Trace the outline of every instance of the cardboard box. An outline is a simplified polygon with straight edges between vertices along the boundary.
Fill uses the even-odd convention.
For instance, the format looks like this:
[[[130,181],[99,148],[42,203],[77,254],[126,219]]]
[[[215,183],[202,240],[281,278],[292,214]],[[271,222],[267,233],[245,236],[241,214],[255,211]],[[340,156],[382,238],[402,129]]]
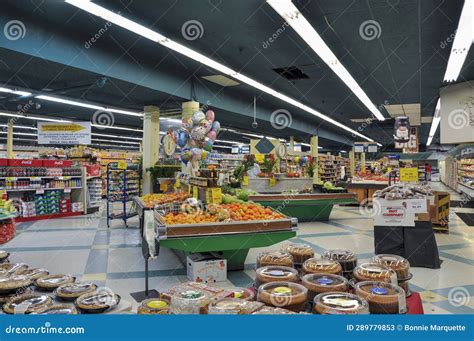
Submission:
[[[188,256],[187,259],[187,276],[189,280],[197,282],[201,282],[210,283],[224,281],[227,279],[227,260],[214,253],[196,253]]]

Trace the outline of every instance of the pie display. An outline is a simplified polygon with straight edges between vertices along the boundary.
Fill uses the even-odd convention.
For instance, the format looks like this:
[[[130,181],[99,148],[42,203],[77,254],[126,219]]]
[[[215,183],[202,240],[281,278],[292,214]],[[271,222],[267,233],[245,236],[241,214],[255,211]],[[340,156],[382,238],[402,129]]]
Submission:
[[[405,294],[404,290],[401,287],[387,283],[372,281],[358,282],[355,287],[355,293],[359,296],[363,298],[368,302],[370,313],[375,314],[402,314],[407,312],[407,308]]]
[[[10,255],[10,253],[6,251],[2,250],[0,250],[0,263],[8,263],[8,258]]]
[[[300,312],[304,310],[307,299],[308,290],[303,286],[299,284],[291,282],[271,282],[261,285],[258,290],[257,300],[267,305],[275,307],[287,309],[296,312]]]
[[[7,294],[15,292],[19,289],[29,287],[32,283],[31,279],[29,277],[22,275],[18,275],[12,274],[14,275],[9,275],[0,277],[0,293],[3,294]]]
[[[232,298],[225,298],[214,302],[209,305],[208,310],[208,314],[216,315],[216,314],[220,315],[225,314],[233,315],[242,314],[250,314],[254,312],[263,306],[263,303],[259,302],[244,301],[244,300]]]
[[[0,265],[0,270],[3,270],[10,274],[19,274],[23,271],[27,269],[28,269],[28,265],[24,263],[3,263],[1,264]]]
[[[256,285],[257,289],[261,285],[265,283],[272,282],[294,282],[298,281],[298,271],[293,268],[282,266],[267,266],[256,269]]]
[[[46,269],[36,268],[29,268],[31,269],[26,269],[18,273],[25,276],[26,276],[30,278],[30,280],[34,281],[39,278],[49,275],[49,273]]]
[[[75,300],[75,304],[82,312],[87,313],[102,313],[117,306],[120,302],[121,298],[120,296],[114,293],[109,290],[101,290],[84,294],[80,296]]]
[[[376,281],[388,283],[397,284],[397,276],[395,272],[389,268],[383,265],[374,263],[365,263],[358,266],[354,269],[354,278],[356,282],[365,281]]]
[[[383,265],[393,270],[397,274],[398,285],[403,288],[408,296],[410,292],[409,287],[409,281],[411,278],[410,269],[410,265],[407,259],[397,255],[385,254],[380,254],[372,257],[372,262],[374,263]]]
[[[210,298],[205,292],[195,289],[184,289],[173,293],[175,294],[171,297],[170,306],[170,310],[172,314],[207,314],[207,308],[210,302]]]
[[[58,304],[56,305],[52,305],[41,308],[33,312],[32,315],[49,315],[53,314],[70,315],[74,315],[78,314],[78,312],[75,306],[66,304]]]
[[[349,293],[333,292],[326,293],[321,293],[314,298],[313,312],[317,314],[364,314],[369,314],[369,307],[368,302],[364,299],[355,295]]]
[[[307,259],[315,257],[314,256],[314,252],[311,246],[307,244],[301,243],[291,243],[283,248],[282,251],[283,252],[289,253],[293,258],[295,264],[303,264]]]
[[[338,275],[326,274],[305,274],[302,279],[302,283],[308,290],[308,301],[313,301],[314,297],[319,294],[325,292],[347,292],[349,288],[349,283],[347,279],[343,277]]]
[[[169,300],[158,298],[151,298],[153,299],[148,299],[141,302],[140,306],[138,307],[137,312],[139,314],[168,314],[169,312],[170,304]]]
[[[255,299],[255,295],[254,291],[247,288],[231,288],[226,290],[230,293],[228,297],[230,298],[234,298],[243,300],[248,301],[252,301]]]
[[[343,249],[333,249],[325,252],[324,258],[330,259],[336,261],[340,263],[344,275],[350,277],[354,269],[357,265],[357,258],[353,252],[349,250]]]
[[[292,255],[287,252],[277,251],[271,251],[269,252],[263,252],[258,255],[256,264],[258,268],[266,266],[281,266],[294,267],[294,260]]]
[[[31,294],[30,293],[17,296],[13,297],[10,301],[3,305],[3,311],[8,314],[12,314],[19,313],[28,314],[52,304],[52,298],[47,295],[43,295]]]
[[[59,274],[52,274],[54,275],[49,275],[38,278],[35,282],[35,285],[38,289],[47,291],[51,291],[63,285],[75,282],[75,277],[69,275]]]
[[[84,294],[94,292],[97,288],[96,284],[89,282],[76,282],[74,283],[70,283],[62,285],[55,290],[55,294],[57,298],[64,300],[73,300]]]
[[[303,263],[303,274],[314,273],[318,273],[331,274],[342,275],[342,268],[340,264],[336,261],[324,258],[319,259],[315,258],[310,258]]]

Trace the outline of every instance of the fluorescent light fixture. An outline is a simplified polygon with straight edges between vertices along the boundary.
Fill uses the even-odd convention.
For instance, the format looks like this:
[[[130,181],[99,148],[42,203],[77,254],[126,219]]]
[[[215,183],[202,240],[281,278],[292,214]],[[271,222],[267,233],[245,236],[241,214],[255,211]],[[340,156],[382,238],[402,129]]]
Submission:
[[[130,128],[126,127],[114,126],[103,125],[91,123],[91,126],[94,127],[101,129],[113,129],[122,130],[139,132],[143,132],[143,130],[142,129]]]
[[[13,135],[30,136],[35,136],[36,138],[37,134],[35,133],[27,133],[17,132],[13,132]],[[0,131],[0,134],[8,134],[8,132],[4,131]]]
[[[15,94],[21,96],[30,96],[31,94],[30,92],[15,90],[7,88],[1,87],[0,88],[0,92],[10,93]]]
[[[217,139],[215,141],[217,142],[224,143],[235,144],[242,145],[245,143],[236,141],[228,140],[223,140]]]
[[[125,149],[123,148],[130,149],[139,149],[138,146],[121,146],[105,144],[93,143],[91,143],[90,146],[94,146],[102,148],[105,147],[113,149]]]
[[[377,119],[382,121],[386,119],[372,102],[356,81],[342,64],[316,31],[297,8],[290,0],[267,0],[267,2],[300,36],[313,50],[333,71],[359,99],[372,113]]]
[[[213,148],[221,148],[228,149],[232,149],[232,146],[215,145],[214,144]]]
[[[91,133],[92,137],[93,136],[110,137],[113,138],[128,139],[142,141],[142,138],[125,136],[112,135],[108,134],[96,133]]]
[[[458,79],[460,73],[471,46],[474,41],[474,0],[465,0],[456,32],[446,70],[444,77],[444,81],[450,82],[455,81]]]
[[[0,116],[12,117],[40,121],[60,122],[66,123],[73,122],[69,120],[59,119],[55,119],[47,117],[39,116],[23,115],[11,113],[0,112]]]
[[[437,104],[436,106],[434,115],[432,121],[428,139],[426,145],[427,146],[429,146],[431,143],[435,135],[440,122],[440,99],[438,98]]]
[[[311,145],[307,143],[300,143],[302,146],[311,147]],[[322,146],[318,146],[318,149],[323,149],[323,147]]]
[[[377,143],[377,146],[382,147],[383,145],[379,143]]]
[[[369,141],[373,140],[348,127],[313,109],[254,80],[218,62],[209,58],[205,55],[191,49],[185,46],[173,41],[166,37],[137,23],[123,17],[98,5],[86,0],[66,0],[66,2],[94,15],[98,16],[108,21],[162,45],[174,51],[182,54],[198,62],[249,85],[259,90],[284,101],[316,116],[323,120],[339,127],[357,136]],[[379,112],[381,119],[384,118]]]
[[[341,150],[340,153],[347,153],[347,151],[343,150]]]
[[[16,129],[22,129],[37,130],[37,128],[35,127],[27,126],[13,125],[13,128]],[[8,124],[0,124],[0,127],[8,127]]]
[[[114,140],[104,139],[95,138],[91,140],[93,141],[104,142],[112,143],[127,144],[140,145],[140,142],[122,141],[118,140]]]
[[[120,109],[116,109],[83,102],[56,97],[45,95],[39,95],[35,97],[42,100],[49,101],[76,106],[87,108],[95,110],[99,110],[126,115],[133,116],[142,117],[141,113],[134,112]]]

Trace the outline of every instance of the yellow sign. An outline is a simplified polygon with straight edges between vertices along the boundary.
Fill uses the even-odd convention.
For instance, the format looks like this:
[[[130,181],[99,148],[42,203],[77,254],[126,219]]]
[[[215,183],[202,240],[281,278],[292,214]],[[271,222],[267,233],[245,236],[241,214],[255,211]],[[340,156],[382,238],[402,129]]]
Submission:
[[[222,202],[222,193],[221,188],[212,188],[211,191],[211,197],[212,203],[219,204]]]
[[[392,171],[392,167],[387,167],[387,173],[393,172]]]
[[[269,186],[271,187],[276,185],[276,178],[274,177],[270,177],[269,180]]]
[[[263,162],[265,158],[264,154],[255,154],[255,160],[260,163],[261,162]]]
[[[160,191],[165,192],[166,192],[168,188],[168,184],[166,182],[162,182],[161,184],[160,182]]]
[[[193,197],[197,199],[198,199],[199,193],[199,188],[197,186],[193,186]]]
[[[43,124],[41,127],[41,131],[44,132],[60,132],[58,131],[65,132],[63,131],[70,132],[76,132],[84,130],[85,128],[84,126],[77,124],[72,123],[67,125],[65,124]]]
[[[244,176],[243,178],[242,185],[244,186],[248,186],[249,182],[249,180],[248,176]]]
[[[403,182],[418,182],[419,178],[418,177],[418,168],[401,168],[400,171],[400,181]]]
[[[125,161],[127,160],[119,160],[117,163],[117,168],[120,169],[126,170],[128,166],[127,162]]]

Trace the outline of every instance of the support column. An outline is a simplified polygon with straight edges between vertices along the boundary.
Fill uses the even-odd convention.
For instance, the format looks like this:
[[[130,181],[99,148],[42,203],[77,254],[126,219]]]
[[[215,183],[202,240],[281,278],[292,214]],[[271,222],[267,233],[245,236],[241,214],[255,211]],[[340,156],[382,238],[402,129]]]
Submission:
[[[292,136],[290,136],[290,140],[289,142],[290,146],[289,147],[292,153],[295,151],[294,146],[294,137]]]
[[[8,122],[7,135],[7,158],[12,159],[14,158],[13,147],[13,123],[11,120]]]
[[[142,142],[143,148],[143,161],[142,165],[143,169],[143,194],[152,193],[153,185],[150,174],[146,172],[146,168],[153,167],[159,158],[160,140],[160,120],[159,122],[160,114],[160,109],[156,106],[145,106],[144,108],[143,121],[143,138]]]
[[[314,184],[318,183],[319,179],[319,169],[318,150],[318,136],[312,136],[310,140],[310,148],[311,155],[316,166],[314,170],[313,180],[313,184]]]
[[[361,154],[361,172],[364,173],[365,173],[366,168],[365,165],[365,154],[363,151]]]
[[[352,149],[349,153],[349,159],[350,173],[352,177],[355,175],[355,155],[354,148],[352,148]]]

